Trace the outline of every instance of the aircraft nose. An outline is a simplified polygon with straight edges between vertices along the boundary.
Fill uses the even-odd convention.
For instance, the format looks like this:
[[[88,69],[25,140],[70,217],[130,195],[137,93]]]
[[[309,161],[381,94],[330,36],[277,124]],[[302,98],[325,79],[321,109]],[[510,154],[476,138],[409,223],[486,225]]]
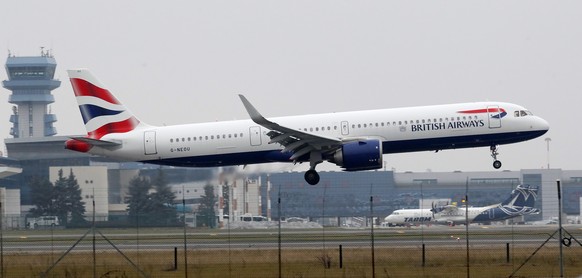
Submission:
[[[538,117],[538,119],[536,121],[536,126],[534,128],[541,130],[548,131],[550,127],[549,128],[549,124],[545,119]]]

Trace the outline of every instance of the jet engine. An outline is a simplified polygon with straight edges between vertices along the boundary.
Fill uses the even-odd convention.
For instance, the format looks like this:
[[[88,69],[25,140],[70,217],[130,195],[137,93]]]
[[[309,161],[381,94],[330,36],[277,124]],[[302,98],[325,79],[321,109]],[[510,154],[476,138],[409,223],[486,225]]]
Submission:
[[[351,171],[370,170],[382,168],[382,144],[380,140],[372,139],[368,140],[361,140],[344,143],[341,148],[337,150],[329,161],[342,167],[347,171]]]

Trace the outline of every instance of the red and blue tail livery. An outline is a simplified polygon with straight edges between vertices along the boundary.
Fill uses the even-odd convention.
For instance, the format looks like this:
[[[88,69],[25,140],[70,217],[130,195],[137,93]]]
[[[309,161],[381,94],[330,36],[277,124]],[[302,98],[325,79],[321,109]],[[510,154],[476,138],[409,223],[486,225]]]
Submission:
[[[103,88],[104,86],[87,70],[80,69],[69,71],[70,80],[75,94],[84,123],[88,131],[88,137],[94,139],[100,139],[105,135],[111,133],[124,133],[134,130],[139,124],[139,120],[130,113],[108,90]]]
[[[238,95],[251,119],[245,120],[161,126],[150,126],[140,121],[100,82],[86,69],[77,69],[68,71],[87,133],[86,137],[73,137],[65,143],[67,149],[128,161],[136,161],[164,165],[192,167],[207,167],[278,162],[309,163],[309,169],[305,174],[306,182],[313,185],[321,180],[315,169],[322,162],[334,163],[346,171],[363,171],[383,168],[384,154],[482,147],[490,147],[494,168],[500,168],[497,146],[525,141],[541,136],[548,131],[550,125],[543,119],[534,115],[522,106],[504,102],[481,102],[398,108],[266,118],[242,95]]]

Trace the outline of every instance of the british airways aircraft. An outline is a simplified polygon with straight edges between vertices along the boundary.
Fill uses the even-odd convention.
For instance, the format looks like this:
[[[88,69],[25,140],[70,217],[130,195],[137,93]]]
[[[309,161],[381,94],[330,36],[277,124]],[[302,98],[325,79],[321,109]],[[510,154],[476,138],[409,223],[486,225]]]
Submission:
[[[372,170],[383,167],[383,154],[479,147],[489,147],[494,161],[493,165],[497,170],[502,164],[497,158],[497,146],[529,140],[541,136],[549,130],[549,124],[520,105],[498,102],[482,102],[403,108],[266,118],[242,95],[238,95],[252,120],[243,120],[167,126],[151,126],[139,120],[97,79],[86,69],[75,69],[68,72],[87,132],[87,136],[70,138],[65,144],[67,149],[123,160],[174,166],[201,167],[240,165],[275,162],[310,163],[310,168],[305,174],[305,180],[313,186],[321,180],[315,169],[317,164],[327,161],[340,166],[346,171]]]
[[[519,185],[511,193],[508,199],[498,204],[482,207],[458,207],[453,205],[435,206],[431,209],[401,209],[395,211],[384,219],[384,222],[391,226],[415,225],[420,224],[445,224],[453,226],[457,224],[462,224],[466,223],[467,217],[465,216],[468,211],[468,219],[470,223],[484,223],[496,221],[500,221],[519,216],[540,213],[539,209],[534,208],[538,190],[538,186],[523,185]]]

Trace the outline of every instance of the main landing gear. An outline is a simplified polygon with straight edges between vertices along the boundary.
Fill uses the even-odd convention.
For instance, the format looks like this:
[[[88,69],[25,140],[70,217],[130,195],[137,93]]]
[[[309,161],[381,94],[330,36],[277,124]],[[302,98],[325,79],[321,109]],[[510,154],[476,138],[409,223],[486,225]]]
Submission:
[[[497,151],[497,145],[492,145],[490,148],[492,158],[494,159],[493,166],[496,170],[497,169],[501,168],[502,164],[498,159],[497,161],[497,156],[499,153]]]
[[[320,179],[319,175],[315,169],[316,165],[322,162],[323,162],[322,156],[321,152],[317,151],[312,151],[310,154],[310,169],[305,173],[304,177],[307,183],[311,185],[315,185],[319,183]]]
[[[304,177],[307,183],[311,185],[315,185],[320,182],[320,177],[316,170],[315,169],[311,169],[307,171],[306,172],[304,176]]]

